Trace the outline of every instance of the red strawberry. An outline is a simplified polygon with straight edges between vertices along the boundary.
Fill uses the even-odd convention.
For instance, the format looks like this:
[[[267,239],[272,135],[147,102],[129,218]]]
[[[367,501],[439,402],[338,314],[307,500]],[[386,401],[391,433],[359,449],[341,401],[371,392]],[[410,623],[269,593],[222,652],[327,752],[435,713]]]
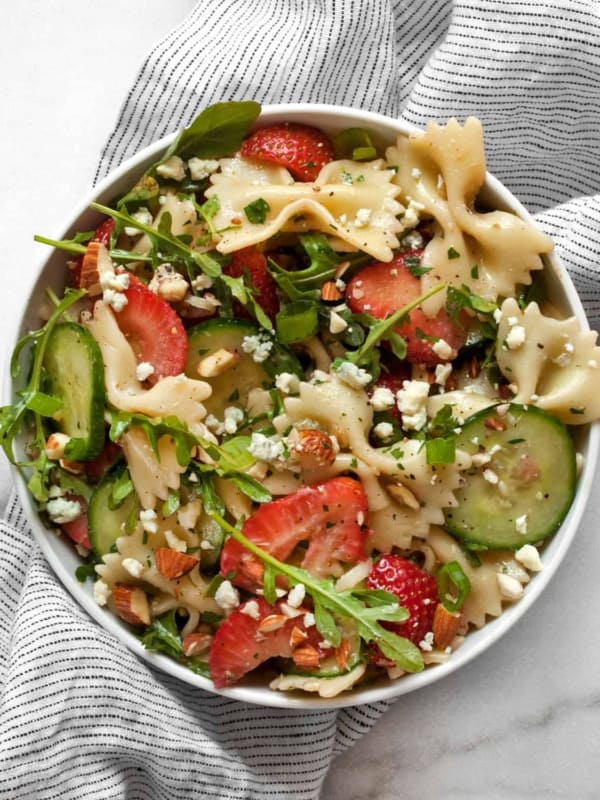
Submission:
[[[185,329],[181,320],[177,314],[165,300],[148,289],[143,282],[134,275],[130,275],[129,287],[124,293],[127,298],[127,303],[121,311],[115,312],[115,316],[120,329],[124,333],[135,352],[139,362],[147,362],[153,365],[155,371],[147,380],[152,384],[156,383],[161,377],[178,375],[183,372],[187,356],[188,341]]]
[[[91,551],[92,547],[88,533],[87,502],[83,497],[76,495],[66,494],[65,499],[79,502],[82,509],[80,516],[73,520],[60,525],[61,528],[73,542]]]
[[[277,292],[277,285],[267,268],[267,260],[263,253],[257,248],[253,246],[249,246],[233,253],[231,260],[224,271],[228,276],[239,277],[247,273],[250,279],[251,285],[256,291],[255,299],[273,322],[279,309],[279,302]],[[237,302],[235,310],[237,316],[248,316],[248,312]]]
[[[85,471],[87,478],[93,482],[98,482],[115,463],[120,458],[122,451],[119,445],[107,439],[101,452],[96,458],[84,463]]]
[[[368,510],[366,494],[358,481],[348,477],[337,477],[323,483],[304,487],[291,494],[262,505],[244,524],[242,530],[245,536],[279,560],[285,560],[301,541],[308,541],[308,547],[301,566],[318,577],[330,575],[336,562],[353,563],[366,559],[365,545],[369,530],[364,527]],[[251,590],[259,586],[262,578],[262,564],[234,539],[228,539],[221,554],[221,574],[236,573],[233,582],[237,585]]]
[[[406,264],[406,257],[419,258],[422,251],[415,250],[398,253],[391,262],[372,262],[362,269],[352,278],[347,287],[347,303],[353,311],[358,313],[365,312],[378,319],[383,319],[414,300],[422,293],[420,279],[411,274]],[[458,350],[465,344],[466,332],[450,318],[445,309],[440,310],[436,316],[428,317],[419,308],[410,313],[410,319],[399,326],[397,330],[407,342],[407,360],[412,363],[420,363],[432,365],[455,358]],[[454,351],[450,359],[443,358],[432,350],[432,343],[418,333],[425,336],[445,340]]]
[[[108,245],[115,226],[115,221],[109,217],[102,222],[98,227],[90,240],[92,242]],[[72,271],[72,280],[75,287],[80,287],[80,278],[83,261],[84,256],[80,256],[76,261]]]
[[[408,639],[417,646],[432,629],[434,613],[438,600],[437,582],[432,575],[419,567],[415,563],[395,554],[388,554],[380,557],[373,565],[367,578],[367,587],[371,589],[382,589],[397,595],[401,605],[409,611],[410,617],[403,623],[385,623],[385,627]],[[379,651],[374,657],[375,663],[388,664]]]
[[[274,657],[291,658],[298,638],[309,640],[318,652],[318,642],[322,640],[314,627],[306,629],[303,613],[290,619],[281,612],[281,601],[272,607],[264,598],[257,597],[244,603],[232,612],[221,624],[212,641],[209,654],[209,665],[212,679],[216,688],[220,689],[232,684],[267,660]]]
[[[241,155],[276,164],[286,168],[297,181],[315,181],[323,166],[333,160],[334,152],[332,143],[324,133],[313,127],[296,123],[280,123],[256,130],[242,144]]]

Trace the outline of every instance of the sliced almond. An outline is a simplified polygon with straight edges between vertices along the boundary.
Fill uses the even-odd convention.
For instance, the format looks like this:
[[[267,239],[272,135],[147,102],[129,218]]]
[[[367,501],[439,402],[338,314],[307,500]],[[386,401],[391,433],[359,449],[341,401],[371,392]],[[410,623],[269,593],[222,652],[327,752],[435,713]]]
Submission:
[[[98,255],[101,244],[98,242],[91,241],[87,244],[86,251],[82,257],[81,268],[79,275],[79,288],[87,289],[91,296],[97,295],[101,293],[100,282],[100,278],[98,268]]]
[[[404,505],[414,510],[418,510],[420,508],[420,504],[417,498],[412,491],[402,484],[398,483],[391,484],[386,487],[389,494],[393,497],[398,500]]]
[[[136,587],[128,584],[117,583],[112,588],[112,595],[114,599],[116,610],[120,618],[132,625],[149,625],[151,620],[148,599],[146,594],[140,587]]]
[[[303,644],[308,638],[307,632],[297,626],[293,626],[290,638],[290,646],[294,649]]]
[[[341,279],[351,265],[351,262],[346,260],[339,263],[336,268],[334,274],[336,279]]]
[[[169,580],[174,580],[179,578],[191,571],[200,561],[197,557],[169,548],[162,547],[155,550],[155,560],[157,569],[163,577]]]
[[[58,460],[64,457],[65,447],[72,438],[64,433],[56,432],[49,435],[45,445],[45,452],[47,457],[51,460]]]
[[[287,622],[288,618],[282,614],[271,614],[267,616],[259,623],[257,631],[262,634],[274,631],[282,627]]]
[[[303,644],[295,649],[292,654],[292,658],[294,662],[298,667],[306,669],[317,669],[319,666],[319,654],[316,648],[309,644]]]
[[[69,460],[64,458],[59,458],[59,464],[62,469],[74,475],[80,475],[84,474],[85,470],[85,466],[82,462],[74,461]]]
[[[457,633],[461,620],[461,614],[450,612],[439,602],[435,610],[432,628],[433,629],[434,641],[438,649],[442,650],[450,645]]]
[[[337,302],[343,297],[343,293],[339,290],[334,281],[330,280],[324,282],[321,289],[321,297],[323,301],[328,302]]]
[[[205,357],[199,362],[197,370],[199,375],[206,378],[215,377],[226,372],[238,363],[241,357],[237,351],[222,348],[213,353]]]
[[[188,657],[196,656],[207,651],[210,646],[213,637],[209,633],[196,632],[192,632],[184,637],[182,644],[183,654]]]
[[[335,650],[335,655],[336,663],[340,671],[341,672],[345,671],[348,663],[348,658],[350,651],[351,647],[349,639],[343,638],[339,646]]]

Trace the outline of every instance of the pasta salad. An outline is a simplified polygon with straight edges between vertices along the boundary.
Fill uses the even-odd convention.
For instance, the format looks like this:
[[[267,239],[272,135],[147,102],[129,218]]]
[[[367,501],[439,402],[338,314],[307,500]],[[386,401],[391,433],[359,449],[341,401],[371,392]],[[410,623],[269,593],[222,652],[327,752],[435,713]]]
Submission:
[[[83,559],[77,578],[93,581],[95,601],[129,625],[147,649],[165,653],[223,690],[255,672],[274,690],[311,692],[329,698],[383,676],[393,680],[449,660],[468,634],[519,600],[532,576],[543,567],[543,543],[557,532],[574,499],[579,461],[572,431],[600,417],[598,336],[552,306],[540,278],[551,239],[514,213],[485,207],[480,197],[486,174],[482,127],[477,119],[453,120],[383,144],[372,131],[358,127],[332,131],[293,122],[262,125],[257,102],[230,102],[206,108],[126,193],[107,206],[94,203],[100,224],[67,240],[37,239],[65,252],[68,279],[62,297],[48,290],[50,305],[41,326],[18,342],[12,359],[16,401],[0,409],[0,432],[5,453],[25,476],[47,526],[71,540]]]

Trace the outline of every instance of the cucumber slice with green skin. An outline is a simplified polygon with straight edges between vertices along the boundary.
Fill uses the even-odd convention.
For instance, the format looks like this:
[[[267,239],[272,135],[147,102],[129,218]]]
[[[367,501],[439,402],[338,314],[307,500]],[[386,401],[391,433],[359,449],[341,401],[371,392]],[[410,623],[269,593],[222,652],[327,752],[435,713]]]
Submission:
[[[62,407],[53,417],[59,431],[71,437],[64,454],[71,460],[91,460],[99,454],[104,444],[104,411],[105,401],[104,368],[100,349],[92,335],[85,327],[73,322],[66,322],[55,326],[48,339],[43,364],[47,377],[47,391],[62,400]]]
[[[484,409],[467,419],[457,437],[456,446],[472,455],[479,454],[478,462],[490,460],[476,465],[463,474],[466,479],[466,485],[454,492],[459,506],[445,510],[445,528],[468,545],[493,549],[517,549],[525,544],[539,542],[554,534],[567,513],[574,497],[576,480],[576,456],[574,444],[565,424],[546,412],[533,406],[524,407],[516,404],[504,405]]]
[[[127,471],[121,464],[114,469],[110,470],[102,479],[93,492],[88,505],[88,533],[94,552],[97,557],[101,558],[112,550],[118,538],[126,533],[128,522],[138,519],[140,509],[138,500],[135,491],[131,491],[119,504],[115,504],[113,497],[113,491],[127,476]]]
[[[203,359],[222,349],[238,352],[241,360],[220,375],[202,379],[207,381],[212,387],[212,394],[204,403],[208,412],[220,418],[225,407],[234,404],[245,407],[249,391],[257,387],[272,386],[274,377],[281,372],[288,372],[300,375],[302,371],[300,363],[290,351],[275,342],[267,360],[260,363],[254,361],[251,354],[243,353],[242,344],[244,337],[260,335],[261,330],[250,321],[238,319],[215,318],[199,324],[189,331],[189,348],[185,371],[187,377],[199,379],[198,366]]]

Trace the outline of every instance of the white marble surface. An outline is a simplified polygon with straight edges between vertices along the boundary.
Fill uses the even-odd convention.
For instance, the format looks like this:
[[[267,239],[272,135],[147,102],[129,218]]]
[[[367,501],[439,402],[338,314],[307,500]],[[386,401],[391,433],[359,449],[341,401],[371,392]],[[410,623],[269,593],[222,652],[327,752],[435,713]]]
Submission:
[[[572,549],[546,592],[521,622],[493,648],[464,669],[432,687],[399,699],[372,732],[334,763],[322,793],[323,800],[429,800],[547,798],[578,800],[600,798],[600,537],[597,530],[600,513],[599,482],[594,497]],[[32,242],[33,233],[58,234],[62,220],[90,184],[99,151],[109,132],[136,71],[150,47],[188,13],[194,0],[146,0],[82,2],[78,0],[21,0],[4,9],[0,71],[2,179],[0,268],[2,277],[0,336],[6,350],[29,283],[45,250]],[[0,467],[0,486],[7,485],[4,461]]]

